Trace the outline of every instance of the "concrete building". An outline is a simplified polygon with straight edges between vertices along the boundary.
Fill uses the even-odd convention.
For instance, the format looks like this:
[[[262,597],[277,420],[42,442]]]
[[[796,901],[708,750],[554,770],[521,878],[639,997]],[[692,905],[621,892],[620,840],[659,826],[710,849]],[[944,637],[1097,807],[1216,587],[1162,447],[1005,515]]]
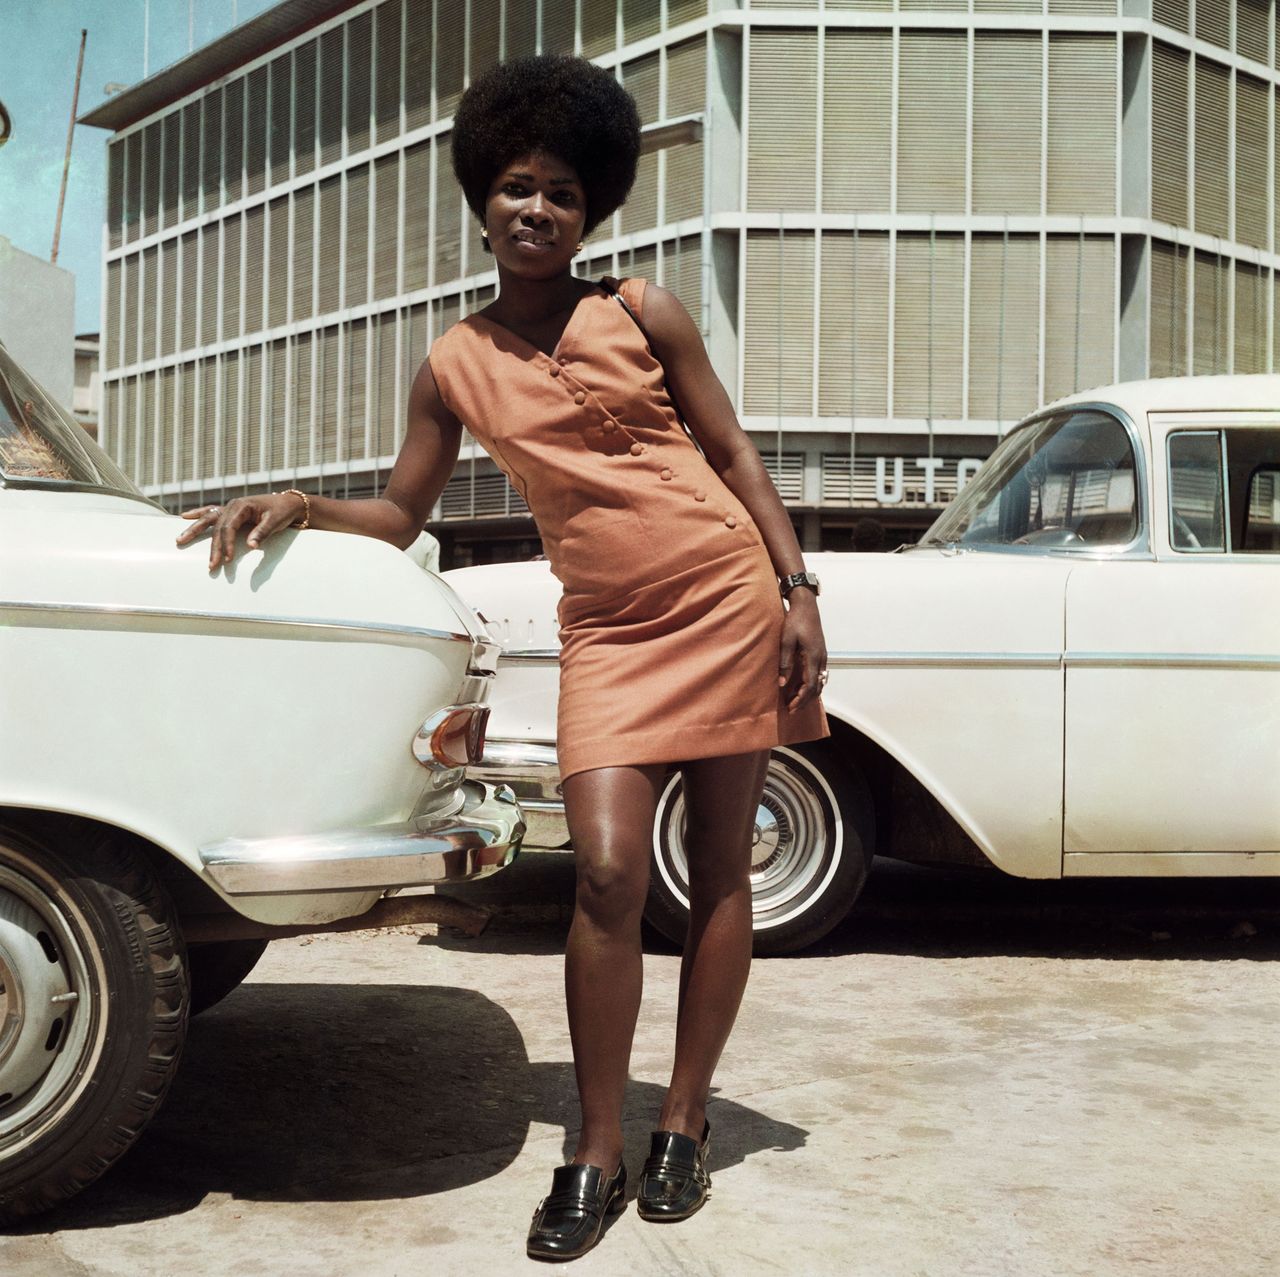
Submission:
[[[93,437],[97,438],[101,398],[100,357],[100,342],[98,333],[76,335],[74,346],[74,388],[71,406],[75,418]]]
[[[407,385],[435,335],[494,296],[495,277],[448,167],[450,117],[468,79],[499,59],[536,51],[577,51],[615,70],[638,100],[647,149],[632,200],[589,242],[580,273],[642,274],[675,290],[699,322],[715,363],[810,548],[849,548],[852,526],[869,515],[887,525],[890,543],[917,535],[1015,419],[1049,398],[1112,379],[1193,372],[1271,370],[1277,365],[1277,54],[1272,0],[556,0],[289,0],[88,114],[86,122],[111,128],[103,323],[104,439],[148,491],[171,506],[290,484],[346,494],[377,492],[398,450]],[[520,500],[485,456],[469,445],[432,521],[450,565],[534,553],[536,536]]]
[[[69,408],[73,399],[75,356],[75,281],[72,273],[14,247],[9,239],[0,234],[0,337],[9,352],[59,403]]]

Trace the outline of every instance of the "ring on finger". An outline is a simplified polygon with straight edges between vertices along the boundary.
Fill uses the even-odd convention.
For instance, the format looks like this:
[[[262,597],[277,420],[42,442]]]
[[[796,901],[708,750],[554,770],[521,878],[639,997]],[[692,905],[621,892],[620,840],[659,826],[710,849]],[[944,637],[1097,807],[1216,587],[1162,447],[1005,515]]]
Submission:
[[[222,513],[222,507],[218,506],[210,506],[206,512],[206,516],[220,517]]]

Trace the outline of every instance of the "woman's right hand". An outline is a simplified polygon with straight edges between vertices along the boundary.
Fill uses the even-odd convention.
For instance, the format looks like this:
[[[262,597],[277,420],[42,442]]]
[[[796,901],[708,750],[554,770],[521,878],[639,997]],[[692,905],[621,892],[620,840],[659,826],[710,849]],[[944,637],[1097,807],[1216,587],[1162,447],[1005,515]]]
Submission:
[[[305,503],[295,493],[279,493],[235,498],[225,506],[207,505],[181,512],[181,517],[193,523],[175,539],[180,547],[190,544],[205,531],[211,532],[209,570],[214,572],[221,564],[231,562],[235,554],[237,534],[247,524],[250,528],[247,543],[249,548],[256,548],[267,538],[282,529],[291,526],[304,514]]]

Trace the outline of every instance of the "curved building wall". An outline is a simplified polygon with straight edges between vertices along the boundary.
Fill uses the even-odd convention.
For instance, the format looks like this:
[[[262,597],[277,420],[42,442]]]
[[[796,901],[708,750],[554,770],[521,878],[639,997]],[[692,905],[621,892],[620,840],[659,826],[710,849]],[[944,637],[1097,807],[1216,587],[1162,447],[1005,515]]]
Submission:
[[[592,237],[579,272],[640,274],[676,290],[700,325],[716,365],[811,547],[847,545],[851,523],[869,512],[909,534],[923,527],[1013,421],[1043,401],[1091,384],[1151,374],[1272,369],[1276,364],[1275,3],[1156,0],[990,0],[707,3],[703,0],[362,0],[328,22],[120,130],[110,145],[103,326],[104,439],[147,490],[174,506],[287,483],[342,493],[378,491],[399,446],[408,384],[436,334],[493,297],[495,278],[448,168],[450,118],[467,80],[497,60],[533,51],[577,51],[615,69],[639,103],[648,143],[630,203]],[[469,445],[436,513],[440,529],[474,545],[506,537],[516,553],[533,544],[524,506],[488,460]]]

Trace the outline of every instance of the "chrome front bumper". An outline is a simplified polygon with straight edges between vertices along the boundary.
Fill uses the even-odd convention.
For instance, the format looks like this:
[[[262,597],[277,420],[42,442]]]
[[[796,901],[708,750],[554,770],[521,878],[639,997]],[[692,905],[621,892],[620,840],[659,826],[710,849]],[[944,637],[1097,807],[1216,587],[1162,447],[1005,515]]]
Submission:
[[[200,849],[200,856],[209,878],[228,896],[244,896],[295,893],[380,891],[484,877],[506,866],[515,858],[525,836],[525,818],[510,789],[468,779],[461,787],[464,801],[448,815],[423,814],[403,823],[306,835],[253,839],[227,839]]]
[[[523,846],[544,849],[563,849],[569,840],[555,746],[522,741],[489,739],[486,743],[482,760],[469,769],[469,774],[494,785],[510,787],[525,815],[527,827]]]

